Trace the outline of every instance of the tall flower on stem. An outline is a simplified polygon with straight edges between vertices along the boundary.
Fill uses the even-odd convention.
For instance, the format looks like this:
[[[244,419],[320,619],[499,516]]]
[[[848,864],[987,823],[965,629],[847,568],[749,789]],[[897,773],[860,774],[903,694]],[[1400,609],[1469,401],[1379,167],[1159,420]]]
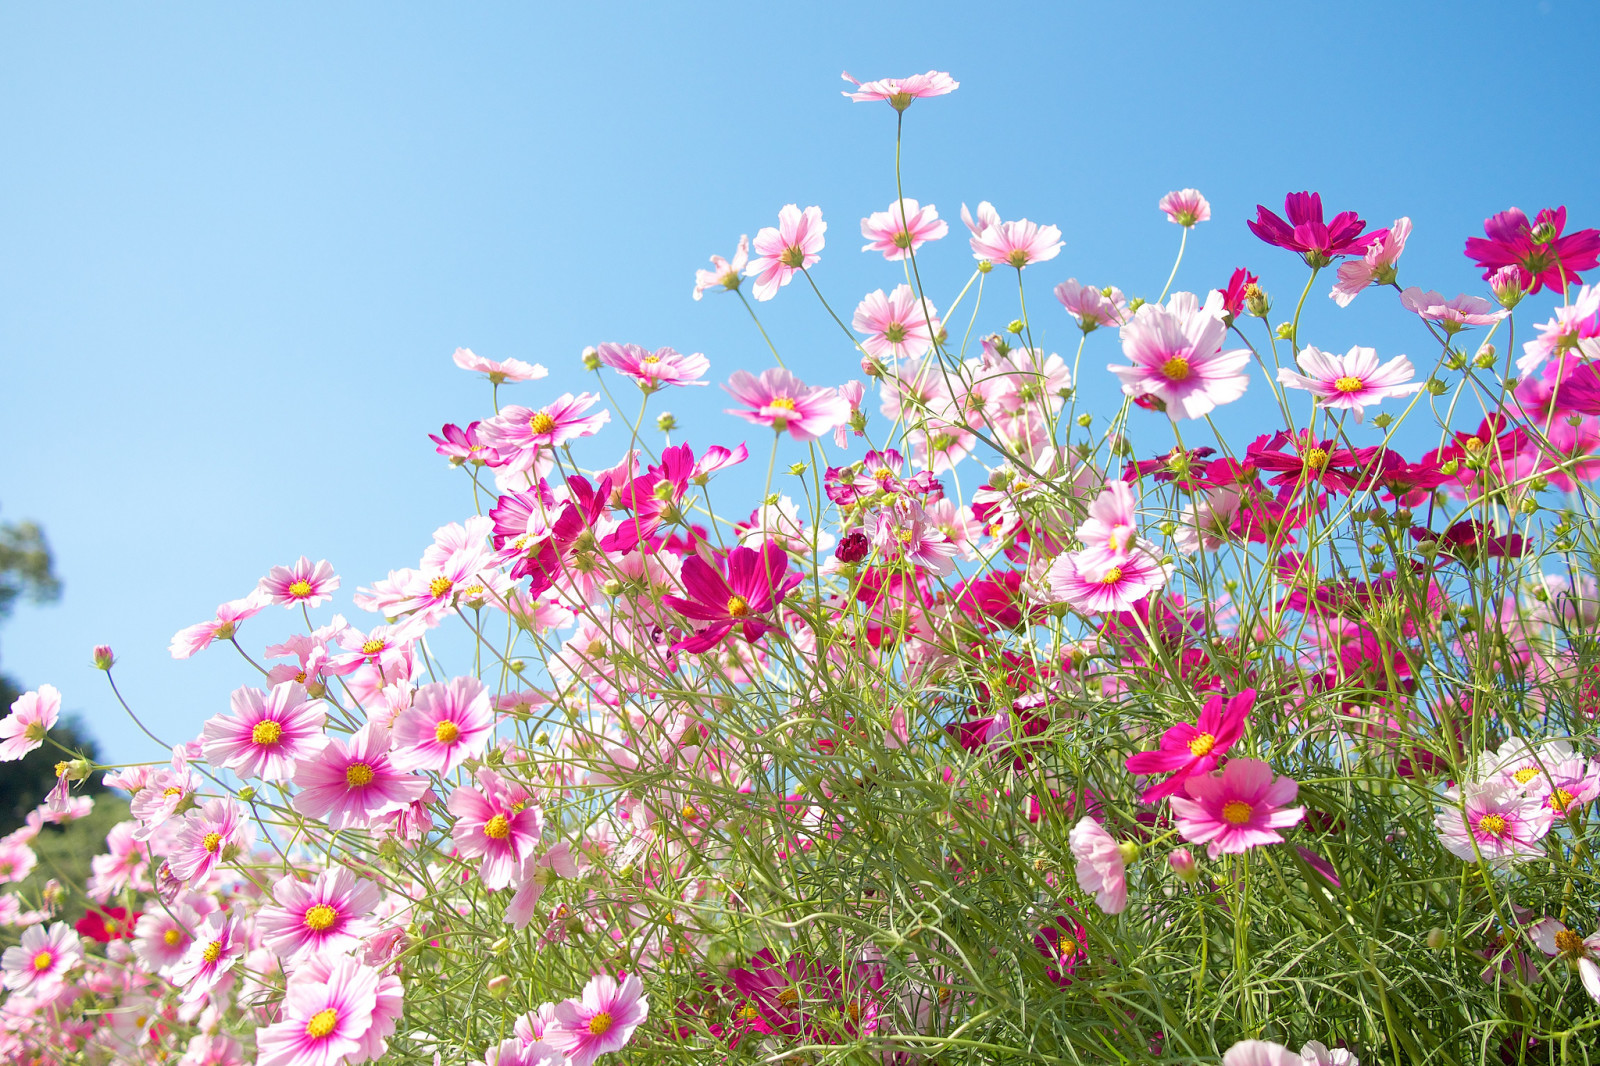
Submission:
[[[802,574],[788,570],[788,556],[782,548],[769,540],[759,551],[742,545],[729,550],[725,558],[725,573],[714,568],[696,555],[685,558],[681,576],[688,598],[665,596],[663,602],[688,618],[712,623],[692,636],[675,643],[671,649],[702,653],[715,647],[738,625],[746,641],[753,642],[779,626],[769,615],[802,580]]]
[[[1365,251],[1362,258],[1341,263],[1338,268],[1336,282],[1329,296],[1341,307],[1348,306],[1361,291],[1374,284],[1385,285],[1393,283],[1397,273],[1396,264],[1403,251],[1412,226],[1409,217],[1402,217],[1394,222],[1382,239],[1372,242]]]
[[[1365,222],[1352,211],[1341,212],[1329,222],[1324,223],[1322,202],[1319,193],[1302,192],[1287,194],[1285,202],[1286,221],[1263,205],[1257,205],[1258,217],[1246,224],[1257,237],[1270,244],[1297,252],[1313,268],[1325,266],[1340,256],[1364,255],[1370,245],[1385,238],[1388,230],[1380,230],[1362,234]]]
[[[379,975],[376,970],[348,957],[336,961],[325,978],[309,973],[302,978],[289,980],[278,1023],[257,1030],[258,1066],[340,1066],[361,1050],[363,1038],[372,1026],[378,1002]]]
[[[1565,286],[1582,283],[1580,271],[1592,269],[1600,262],[1600,230],[1586,229],[1565,235],[1566,207],[1540,210],[1532,223],[1520,209],[1514,207],[1492,216],[1484,222],[1485,237],[1466,239],[1465,254],[1484,270],[1483,277],[1490,280],[1501,268],[1512,267],[1517,271],[1523,292],[1529,296],[1546,287],[1562,292]]]
[[[599,344],[597,351],[600,361],[632,380],[645,392],[653,392],[666,385],[707,385],[705,381],[699,380],[709,368],[709,361],[703,354],[697,353],[685,356],[669,347],[663,347],[652,352],[633,344],[608,343]]]
[[[1421,390],[1426,383],[1412,380],[1416,372],[1406,356],[1398,356],[1380,365],[1374,349],[1355,346],[1345,355],[1326,353],[1308,344],[1298,355],[1299,372],[1286,367],[1278,368],[1278,381],[1287,388],[1309,390],[1324,409],[1349,409],[1358,423],[1362,421],[1364,407],[1386,399],[1408,396]]]
[[[13,702],[8,716],[0,722],[0,761],[14,761],[41,747],[49,731],[58,721],[60,706],[60,692],[53,686],[45,683],[37,690],[24,693]]]
[[[901,284],[886,298],[882,288],[866,295],[854,313],[852,327],[867,336],[861,341],[862,348],[871,356],[882,359],[916,359],[926,354],[941,326],[936,309],[929,303],[918,298],[909,285]]]
[[[803,441],[812,440],[847,422],[850,416],[849,402],[831,388],[807,386],[785,368],[770,368],[757,377],[744,370],[735,371],[724,388],[733,397],[754,410],[727,409],[726,413],[732,414],[754,424],[768,426],[780,433],[787,431],[793,439]]]
[[[875,212],[861,221],[861,233],[869,242],[863,246],[862,251],[880,251],[887,261],[903,260],[928,241],[939,239],[948,234],[948,223],[939,219],[936,208],[932,204],[923,206],[913,199],[901,199],[890,205],[885,211]]]
[[[969,240],[975,259],[1005,264],[1019,269],[1055,258],[1059,253],[1062,245],[1060,229],[1052,225],[1042,226],[1027,219],[1011,222],[999,222],[992,224]]]
[[[809,206],[802,213],[796,204],[787,204],[780,210],[778,227],[763,227],[752,242],[756,256],[746,270],[746,276],[755,278],[753,293],[758,302],[773,299],[779,288],[788,284],[796,273],[817,263],[825,243],[826,223],[822,220],[821,207]]]
[[[1171,803],[1180,836],[1191,843],[1207,843],[1209,857],[1215,859],[1224,854],[1239,854],[1258,846],[1282,842],[1281,830],[1298,824],[1304,816],[1304,808],[1286,806],[1297,798],[1298,783],[1287,777],[1276,777],[1268,763],[1251,759],[1233,759],[1221,770],[1188,778],[1184,784],[1186,796],[1172,796]]]
[[[292,680],[275,685],[269,694],[248,686],[235,690],[230,699],[232,715],[216,715],[205,723],[201,733],[205,759],[214,766],[225,767],[245,778],[259,778],[270,781],[287,781],[293,774],[296,762],[317,753],[326,741],[322,731],[326,716],[322,701],[308,699],[304,686]]]
[[[716,255],[710,257],[712,270],[697,270],[693,298],[698,301],[707,290],[720,286],[727,291],[735,291],[740,287],[742,276],[748,262],[749,246],[749,236],[741,235],[732,261]]]
[[[1124,393],[1136,399],[1149,396],[1159,400],[1172,420],[1201,418],[1220,405],[1240,398],[1248,386],[1249,349],[1221,350],[1226,328],[1221,317],[1221,297],[1214,292],[1204,308],[1195,309],[1193,295],[1179,292],[1164,306],[1144,304],[1121,332],[1123,350],[1133,365],[1107,367],[1121,380]]]
[[[843,95],[856,102],[887,101],[898,111],[904,112],[915,99],[943,95],[954,91],[960,86],[948,73],[931,70],[923,74],[899,78],[888,78],[862,83],[847,72],[842,73],[842,78],[857,87],[855,91],[841,91]]]
[[[1169,221],[1190,229],[1197,223],[1210,220],[1211,212],[1209,203],[1199,191],[1191,187],[1166,193],[1158,203],[1158,208],[1167,215]]]
[[[617,1051],[626,1046],[637,1027],[645,1021],[649,1013],[649,1000],[637,975],[627,975],[620,981],[608,975],[600,974],[591,977],[579,998],[566,1000],[554,1006],[554,1023],[545,1030],[544,1042],[566,1054],[569,1066],[590,1066],[600,1055]]]
[[[1530,794],[1516,783],[1495,782],[1486,784],[1464,783],[1445,792],[1446,805],[1438,812],[1435,823],[1445,849],[1470,863],[1482,859],[1494,865],[1505,865],[1515,860],[1539,858],[1545,854],[1540,842],[1553,826],[1555,812],[1536,795]]]

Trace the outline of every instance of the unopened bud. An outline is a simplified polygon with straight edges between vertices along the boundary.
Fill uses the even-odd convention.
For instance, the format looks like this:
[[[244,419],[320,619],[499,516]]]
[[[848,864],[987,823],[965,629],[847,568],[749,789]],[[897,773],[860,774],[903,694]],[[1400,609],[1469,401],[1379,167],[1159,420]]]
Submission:
[[[1280,324],[1276,329],[1275,334],[1278,339],[1292,342],[1295,337],[1295,328],[1293,323],[1286,322]]]
[[[1092,424],[1092,415],[1088,413],[1084,413],[1077,417],[1077,423],[1080,427],[1087,428]]]
[[[1529,515],[1536,513],[1540,508],[1539,502],[1531,497],[1523,499],[1518,507],[1522,514]]]
[[[1485,369],[1491,368],[1496,364],[1497,352],[1493,344],[1485,343],[1478,350],[1475,356],[1475,365],[1480,368]]]
[[[1373,420],[1373,426],[1379,429],[1383,429],[1392,423],[1393,419],[1388,413],[1379,413]]]
[[[252,786],[245,786],[238,791],[237,795],[240,800],[244,802],[249,802],[253,800],[256,794],[256,789]]]
[[[1025,325],[1021,320],[1013,320],[1006,327],[1007,331],[1018,336],[1024,331]]]
[[[1197,863],[1193,855],[1187,848],[1180,847],[1175,849],[1168,854],[1168,861],[1169,865],[1179,878],[1188,883],[1193,884],[1198,880],[1199,874]]]
[[[1435,927],[1428,931],[1426,938],[1426,944],[1429,949],[1436,951],[1441,950],[1445,947],[1447,940],[1446,932],[1441,928]]]
[[[490,945],[489,950],[496,955],[502,954],[509,949],[510,943],[509,938],[503,937],[496,940]]]
[[[1442,464],[1439,468],[1441,473],[1447,476],[1452,476],[1458,473],[1460,468],[1460,462],[1455,459],[1451,459]]]
[[[112,648],[108,645],[97,645],[93,651],[93,663],[96,668],[105,671],[110,670],[115,660]]]
[[[788,468],[789,475],[798,476],[802,476],[808,469],[807,464],[796,462]]]
[[[980,274],[988,274],[993,268],[993,261],[986,259],[977,261],[977,269]]]
[[[662,432],[671,432],[676,429],[678,424],[674,415],[669,412],[664,412],[657,417],[656,424],[658,429]]]
[[[601,362],[597,350],[592,346],[584,348],[581,354],[582,361],[586,370],[596,371],[600,368]]]
[[[1516,306],[1525,295],[1520,270],[1517,266],[1508,265],[1496,270],[1489,280],[1490,287],[1500,305],[1508,310]]]
[[[511,984],[511,978],[504,974],[498,974],[486,981],[486,989],[490,996],[498,1000],[503,1000],[508,996]]]
[[[1121,857],[1125,865],[1131,865],[1137,858],[1141,850],[1139,846],[1136,842],[1130,840],[1121,842],[1118,846]]]
[[[1426,388],[1429,393],[1436,396],[1442,395],[1448,391],[1448,385],[1443,381],[1436,378],[1430,378],[1426,383]]]
[[[886,368],[883,362],[875,356],[865,354],[860,361],[860,365],[864,374],[871,378],[879,378],[885,373]]]
[[[612,578],[607,580],[602,584],[601,588],[604,594],[609,597],[615,597],[621,594],[623,590],[623,583],[618,579]]]

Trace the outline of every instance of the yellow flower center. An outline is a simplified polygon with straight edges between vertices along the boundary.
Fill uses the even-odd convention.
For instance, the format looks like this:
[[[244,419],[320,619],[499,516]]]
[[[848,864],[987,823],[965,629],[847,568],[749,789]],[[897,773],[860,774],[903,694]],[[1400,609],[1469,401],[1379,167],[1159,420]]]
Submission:
[[[370,765],[360,762],[355,762],[348,766],[345,774],[348,786],[354,788],[364,787],[372,783],[376,774]]]
[[[779,258],[782,265],[792,268],[799,268],[803,265],[805,253],[802,247],[797,245],[785,247]]]
[[[497,813],[487,820],[484,826],[483,831],[486,836],[495,840],[503,840],[510,836],[511,830],[510,822],[506,815]]]
[[[798,990],[791,986],[784,989],[778,997],[778,1001],[781,1006],[787,1009],[796,1006],[800,998]]]
[[[332,1007],[314,1014],[306,1026],[306,1035],[313,1039],[324,1039],[334,1032],[338,1024],[338,1011]]]
[[[1485,445],[1483,440],[1476,437],[1471,437],[1464,444],[1465,449],[1469,452],[1474,454],[1482,450]]]
[[[659,356],[654,354],[645,356],[642,360],[643,364],[650,365],[658,364],[661,360]]]
[[[767,406],[790,411],[796,410],[796,403],[793,398],[785,397],[780,397],[770,400]]]
[[[685,820],[694,820],[699,816],[699,812],[692,804],[686,803],[681,811],[681,817]]]
[[[1364,383],[1360,378],[1349,376],[1344,376],[1337,379],[1334,383],[1334,388],[1341,393],[1349,393],[1360,391],[1363,387]]]
[[[223,838],[221,833],[211,832],[205,835],[202,841],[203,849],[209,853],[216,853],[220,846]]]
[[[737,595],[729,597],[726,607],[728,614],[733,617],[743,617],[749,614],[750,610],[748,603],[744,598]]]
[[[1319,448],[1311,448],[1304,455],[1305,466],[1314,471],[1320,473],[1326,469],[1330,461],[1329,453],[1325,449]]]
[[[1582,956],[1585,952],[1585,945],[1582,938],[1571,930],[1563,928],[1554,934],[1554,941],[1557,948],[1562,954],[1575,958]]]
[[[542,411],[531,416],[529,420],[529,428],[534,435],[548,435],[554,430],[556,423],[552,416]]]
[[[202,956],[206,963],[215,963],[221,958],[224,948],[223,943],[219,940],[213,940],[203,949]]]
[[[1222,812],[1223,819],[1233,825],[1242,825],[1249,821],[1253,811],[1252,805],[1241,800],[1233,800],[1224,805]]]
[[[613,1020],[611,1014],[603,1011],[592,1016],[587,1028],[591,1035],[598,1036],[608,1032],[613,1026]]]
[[[1574,802],[1575,798],[1568,790],[1557,787],[1548,799],[1549,806],[1557,813],[1566,813],[1568,807]]]
[[[1029,264],[1030,258],[1029,253],[1023,249],[1014,249],[1007,257],[1008,264],[1016,268],[1021,268]]]
[[[183,938],[181,933],[177,928],[172,928],[165,931],[162,935],[162,939],[165,944],[170,947],[177,947]]]
[[[430,595],[435,598],[441,598],[447,595],[451,590],[453,586],[453,582],[448,578],[441,575],[432,579],[429,585]]]
[[[1112,566],[1103,576],[1100,580],[1103,585],[1111,585],[1120,581],[1123,576],[1123,571],[1120,567]]]
[[[174,786],[169,786],[162,792],[165,797],[181,796],[183,791],[181,788]]]
[[[1196,757],[1202,757],[1210,753],[1215,745],[1215,737],[1207,732],[1194,737],[1187,745],[1192,755]]]
[[[886,466],[881,466],[873,472],[873,477],[878,480],[886,480],[893,477],[893,472]]]
[[[455,722],[448,720],[441,720],[436,725],[434,732],[436,742],[447,745],[455,742],[460,735],[460,728]]]
[[[1057,950],[1060,957],[1064,962],[1079,952],[1079,946],[1076,940],[1069,936],[1061,935],[1057,941]]]
[[[1490,813],[1479,818],[1477,825],[1479,830],[1493,836],[1502,836],[1507,830],[1507,822],[1500,814]]]
[[[1187,358],[1180,356],[1168,359],[1161,369],[1163,375],[1173,382],[1186,380],[1190,375],[1191,371],[1190,363]]]
[[[337,911],[332,907],[326,904],[317,904],[307,909],[303,918],[304,925],[309,929],[315,932],[321,932],[330,928],[336,923],[338,916]]]
[[[32,965],[35,970],[39,972],[47,971],[52,967],[54,960],[54,954],[47,950],[37,953],[32,961]]]
[[[1537,766],[1530,765],[1520,768],[1512,775],[1515,781],[1519,784],[1525,784],[1536,776],[1539,772]]]
[[[282,725],[276,721],[268,719],[258,722],[252,729],[251,738],[254,744],[264,746],[274,746],[281,741],[283,733]]]
[[[311,596],[311,587],[308,581],[304,580],[297,580],[288,587],[288,592],[292,597],[299,598],[305,598]]]
[[[760,1012],[753,1004],[746,1002],[739,1007],[735,1013],[735,1017],[739,1020],[746,1021],[754,1020],[760,1016]]]
[[[364,655],[372,655],[377,654],[383,651],[385,646],[384,641],[374,639],[365,641],[361,646],[361,650]]]

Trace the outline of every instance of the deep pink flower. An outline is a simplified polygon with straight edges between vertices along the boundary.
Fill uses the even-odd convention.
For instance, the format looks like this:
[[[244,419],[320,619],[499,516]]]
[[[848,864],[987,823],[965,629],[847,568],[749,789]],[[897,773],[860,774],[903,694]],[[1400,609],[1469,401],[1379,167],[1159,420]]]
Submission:
[[[712,270],[697,270],[693,296],[694,300],[700,300],[705,291],[720,286],[727,291],[735,291],[740,287],[742,276],[748,262],[749,242],[748,236],[742,235],[738,243],[734,257],[730,262],[717,255],[711,255]]]
[[[41,925],[30,926],[22,932],[20,944],[6,948],[0,958],[0,969],[4,974],[4,987],[44,1001],[63,986],[65,974],[83,959],[80,937],[63,922],[55,922],[47,930]]]
[[[1316,192],[1289,193],[1284,201],[1288,222],[1258,203],[1258,217],[1246,224],[1257,237],[1270,244],[1297,252],[1313,267],[1327,266],[1336,257],[1347,255],[1363,255],[1371,244],[1384,238],[1389,231],[1379,230],[1362,235],[1365,222],[1353,212],[1341,212],[1329,223],[1324,224],[1321,197]]]
[[[597,353],[601,362],[634,381],[647,394],[667,385],[706,385],[707,382],[699,380],[709,368],[709,360],[702,354],[682,355],[668,346],[650,352],[635,344],[602,343],[598,346]]]
[[[780,211],[778,228],[763,227],[752,242],[756,257],[746,269],[746,276],[756,278],[752,291],[757,301],[771,300],[779,288],[788,284],[795,273],[816,263],[825,244],[826,223],[822,220],[821,209],[815,206],[807,207],[803,214],[796,204],[787,204]]]
[[[1464,253],[1484,269],[1483,277],[1489,280],[1501,267],[1514,267],[1519,273],[1523,288],[1530,296],[1546,286],[1557,291],[1564,291],[1565,286],[1581,283],[1580,271],[1594,268],[1600,260],[1600,230],[1586,229],[1563,236],[1567,209],[1563,207],[1541,210],[1532,224],[1520,209],[1512,208],[1486,219],[1484,224],[1485,238],[1467,238]]]
[[[932,205],[920,206],[917,200],[904,199],[892,204],[885,211],[875,212],[861,221],[861,234],[870,242],[863,246],[862,251],[880,251],[886,260],[894,261],[903,259],[929,241],[939,239],[948,234],[948,224],[938,218],[937,209]]]
[[[496,361],[477,356],[470,349],[458,348],[453,355],[454,363],[462,369],[484,373],[493,384],[541,379],[547,376],[548,370],[541,365],[528,363],[514,359]]]
[[[1246,268],[1241,267],[1234,270],[1226,287],[1218,291],[1222,297],[1222,305],[1225,322],[1230,322],[1245,311],[1248,289],[1259,281],[1259,277],[1249,272]]]
[[[59,717],[60,693],[53,685],[43,684],[37,690],[24,693],[13,702],[6,718],[0,721],[0,762],[14,761],[41,747],[50,729],[54,727]]]
[[[1008,265],[1018,269],[1055,258],[1059,254],[1062,244],[1060,230],[1052,225],[1043,226],[1026,219],[1011,222],[999,222],[988,227],[969,240],[975,258]]]
[[[430,439],[436,443],[436,450],[438,454],[447,458],[454,467],[468,462],[481,466],[499,466],[503,461],[497,450],[484,444],[479,436],[481,421],[473,421],[464,429],[454,424],[445,424],[441,430],[442,436],[429,434]]]
[[[349,957],[334,960],[326,976],[309,972],[289,980],[278,1023],[257,1030],[258,1066],[337,1066],[355,1059],[373,1022],[378,1000],[379,972]]]
[[[204,756],[211,765],[232,770],[243,778],[257,777],[270,781],[287,781],[292,777],[296,761],[318,753],[326,742],[322,731],[326,716],[322,701],[308,699],[304,686],[291,680],[275,685],[269,694],[248,686],[235,690],[230,699],[232,715],[216,715],[206,722],[201,733]]]
[[[1097,905],[1108,914],[1122,913],[1127,904],[1126,861],[1121,847],[1093,817],[1085,815],[1069,834],[1069,846],[1075,860],[1075,875],[1080,888],[1095,894]]]
[[[1124,393],[1135,398],[1149,396],[1160,400],[1171,419],[1202,417],[1221,404],[1235,400],[1244,394],[1249,381],[1246,370],[1250,357],[1248,349],[1221,350],[1226,331],[1221,315],[1221,298],[1214,292],[1203,309],[1191,294],[1177,293],[1166,307],[1144,304],[1121,331],[1122,349],[1133,365],[1107,367],[1121,380]]]
[[[1409,217],[1402,217],[1394,222],[1383,238],[1370,244],[1361,259],[1355,259],[1339,264],[1337,279],[1329,296],[1341,307],[1348,306],[1359,292],[1374,284],[1385,285],[1393,283],[1396,276],[1396,265],[1412,227]]]
[[[446,807],[456,819],[451,836],[461,858],[481,858],[478,875],[488,889],[497,890],[511,883],[523,860],[536,847],[543,828],[542,810],[536,803],[529,803],[526,790],[512,785],[492,770],[483,768],[477,774],[477,788],[463,787],[451,792]]]
[[[880,289],[866,295],[855,311],[852,322],[853,329],[867,335],[861,342],[862,347],[869,355],[882,359],[917,359],[927,353],[941,328],[937,311],[932,304],[918,298],[908,284],[901,284],[888,296]]]
[[[832,388],[807,386],[786,369],[772,368],[762,372],[758,378],[743,370],[735,371],[724,388],[731,396],[755,410],[727,409],[726,413],[732,414],[754,424],[768,426],[781,433],[786,430],[794,440],[804,441],[814,439],[847,422],[850,414],[848,402]]]
[[[488,690],[477,677],[462,676],[445,683],[431,683],[421,686],[413,696],[411,706],[401,713],[394,723],[395,763],[407,769],[433,771],[448,776],[466,759],[483,755],[490,741],[495,721]]]
[[[553,1023],[545,1031],[544,1042],[566,1054],[569,1066],[589,1066],[601,1055],[620,1050],[627,1044],[636,1029],[649,1015],[649,1001],[636,974],[627,975],[620,981],[606,974],[591,976],[579,998],[566,1000],[555,1005]]]
[[[841,93],[855,102],[886,101],[898,111],[904,112],[914,99],[944,95],[954,91],[959,87],[959,82],[954,81],[948,73],[931,70],[923,74],[900,78],[881,79],[862,83],[844,71],[841,78],[858,87],[854,92],[846,90]]]
[[[1400,297],[1402,305],[1425,320],[1438,322],[1450,334],[1468,327],[1490,325],[1507,316],[1509,312],[1482,298],[1463,294],[1447,301],[1440,293],[1432,291],[1425,292],[1415,285],[1404,290]]]
[[[219,606],[215,619],[189,626],[175,634],[168,647],[173,659],[187,659],[217,639],[227,640],[233,637],[240,622],[252,616],[269,604],[268,598],[258,588],[246,596]]]
[[[1213,860],[1224,854],[1240,854],[1254,847],[1279,843],[1284,839],[1278,831],[1300,823],[1305,809],[1286,807],[1297,797],[1298,783],[1287,777],[1275,777],[1270,764],[1254,759],[1231,759],[1223,769],[1190,777],[1183,783],[1187,796],[1174,795],[1170,801],[1180,836],[1191,843],[1208,843],[1208,854]]]
[[[308,557],[302,556],[292,567],[275,566],[261,580],[257,588],[274,602],[290,608],[298,604],[312,609],[332,598],[332,592],[339,588],[340,580],[327,560],[321,560],[313,566]]]
[[[729,550],[724,561],[726,573],[720,572],[698,556],[688,556],[683,563],[682,580],[689,599],[665,595],[662,602],[688,618],[713,623],[695,634],[672,645],[672,651],[706,652],[716,646],[738,625],[746,641],[753,642],[779,625],[771,614],[793,588],[801,582],[802,574],[789,570],[787,553],[770,540],[759,551],[739,545]]]
[[[1168,216],[1170,222],[1189,228],[1200,222],[1211,220],[1210,204],[1196,188],[1186,188],[1166,193],[1158,203],[1158,208]]]
[[[1412,380],[1416,372],[1406,356],[1398,356],[1380,365],[1374,349],[1355,346],[1345,355],[1325,353],[1310,345],[1302,349],[1298,357],[1299,373],[1287,367],[1279,367],[1278,382],[1288,388],[1309,390],[1323,408],[1351,410],[1357,423],[1362,421],[1364,407],[1386,399],[1412,395],[1421,390],[1426,383]]]
[[[1203,707],[1195,724],[1178,723],[1165,731],[1156,750],[1135,753],[1125,761],[1129,773],[1144,775],[1170,773],[1171,777],[1148,788],[1141,797],[1142,802],[1154,803],[1162,797],[1177,793],[1191,777],[1212,772],[1219,760],[1241,737],[1256,696],[1256,689],[1246,688],[1230,698],[1219,694],[1211,698]]]
[[[260,908],[256,924],[266,946],[283,961],[321,953],[342,954],[361,946],[379,927],[370,917],[382,898],[376,883],[359,877],[347,867],[322,871],[310,883],[293,874],[281,878],[273,887],[273,903]]]
[[[1072,975],[1078,965],[1086,959],[1087,955],[1085,946],[1086,934],[1082,926],[1074,919],[1066,915],[1060,915],[1044,924],[1034,938],[1035,945],[1046,960],[1046,975],[1053,983],[1063,987],[1072,984]]]
[[[1072,277],[1056,286],[1054,292],[1057,299],[1075,319],[1086,334],[1099,327],[1111,325],[1122,326],[1127,320],[1128,312],[1127,303],[1121,290],[1115,287],[1109,287],[1103,290],[1081,285]]]
[[[331,830],[365,827],[376,817],[403,809],[422,796],[429,786],[427,779],[399,770],[391,760],[389,730],[371,721],[345,741],[332,736],[320,754],[298,763],[293,781],[301,790],[291,801],[293,808],[306,817],[323,819]]]

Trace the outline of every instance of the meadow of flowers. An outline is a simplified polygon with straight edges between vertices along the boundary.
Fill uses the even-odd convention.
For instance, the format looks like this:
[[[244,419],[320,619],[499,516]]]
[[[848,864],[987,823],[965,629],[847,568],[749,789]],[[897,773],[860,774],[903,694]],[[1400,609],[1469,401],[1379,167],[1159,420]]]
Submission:
[[[897,160],[859,231],[885,282],[854,305],[829,303],[826,213],[795,204],[696,278],[693,297],[752,318],[765,369],[718,371],[706,356],[607,341],[583,353],[595,390],[554,395],[542,366],[456,351],[496,413],[432,437],[462,479],[461,520],[434,531],[418,562],[358,588],[349,615],[333,612],[342,577],[304,557],[172,638],[172,656],[238,654],[240,687],[165,763],[100,767],[64,751],[50,800],[0,845],[0,877],[26,877],[42,826],[86,813],[74,785],[97,773],[132,799],[87,882],[0,897],[5,940],[0,1046],[14,1063],[312,1066],[378,1062],[529,1066],[602,1062],[1435,1064],[1600,1062],[1600,896],[1590,824],[1600,792],[1600,589],[1592,486],[1600,465],[1600,289],[1582,283],[1600,259],[1600,230],[1570,226],[1564,208],[1496,213],[1464,246],[1485,284],[1457,297],[1400,281],[1410,219],[1379,228],[1304,191],[1257,211],[1260,260],[1197,292],[1173,291],[1185,245],[1217,222],[1194,188],[1160,199],[1180,245],[1165,288],[1136,294],[1063,276],[1057,227],[961,204],[958,230],[900,172],[898,142],[956,81],[935,72],[847,89],[893,121]],[[849,340],[848,380],[801,381],[759,319],[768,300],[813,301]],[[1308,300],[1387,305],[1392,329],[1342,353],[1300,334]],[[730,400],[723,440],[681,442],[660,397],[718,381]],[[62,697],[41,685],[0,721],[0,759],[45,745]],[[926,290],[918,262],[963,260],[974,264],[959,293]],[[580,467],[573,444],[604,433],[612,466]],[[1119,386],[1120,406],[1088,405],[1077,386],[1088,378]],[[1076,350],[1049,352],[1032,339],[1045,315]],[[763,494],[730,501],[722,485],[758,483]],[[778,465],[779,442],[810,460]]]

